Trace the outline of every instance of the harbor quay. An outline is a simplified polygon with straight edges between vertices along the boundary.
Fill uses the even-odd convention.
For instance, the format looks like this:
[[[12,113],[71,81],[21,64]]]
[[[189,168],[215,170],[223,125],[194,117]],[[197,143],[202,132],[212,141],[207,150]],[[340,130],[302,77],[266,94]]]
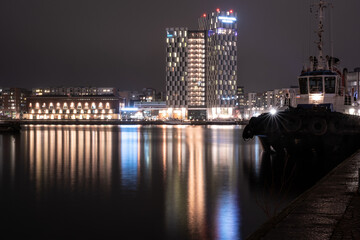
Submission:
[[[333,240],[348,239],[360,239],[360,195],[359,191],[360,157],[360,149],[357,152],[345,160],[331,171],[316,184],[294,200],[278,214],[265,223],[256,231],[247,237],[246,240],[265,239],[317,239],[322,240],[329,239]]]
[[[182,120],[174,121],[166,121],[158,120],[154,121],[148,120],[120,120],[116,119],[100,120],[81,120],[75,119],[77,120],[12,120],[0,121],[1,126],[10,124],[10,123],[14,124],[23,125],[245,125],[249,122],[247,120],[243,120],[235,121],[237,120],[209,121],[180,121]]]
[[[32,125],[98,125],[102,126],[131,125],[154,126],[161,125],[180,125],[178,126],[187,125],[197,126],[202,125],[244,125],[248,124],[248,120],[231,121],[233,120],[225,121],[171,121],[165,121],[135,120],[114,120],[110,119],[104,120],[81,120],[75,119],[77,120],[12,120],[0,121],[0,133],[19,133],[23,126]]]

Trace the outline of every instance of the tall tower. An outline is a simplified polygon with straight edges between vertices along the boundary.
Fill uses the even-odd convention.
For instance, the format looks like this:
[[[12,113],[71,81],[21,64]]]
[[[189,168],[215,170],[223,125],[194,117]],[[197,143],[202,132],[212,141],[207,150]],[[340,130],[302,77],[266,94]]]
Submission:
[[[188,31],[188,56],[187,60],[188,74],[188,118],[192,120],[195,119],[206,119],[206,77],[205,73],[206,69],[206,31]]]
[[[167,28],[166,31],[166,100],[169,117],[174,118],[204,119],[229,118],[233,116],[233,111],[236,105],[237,95],[237,33],[236,14],[232,10],[226,11],[221,11],[218,9],[210,14],[204,14],[199,20],[199,30],[189,30],[186,28]]]
[[[167,48],[166,50],[167,54],[166,59],[166,102],[168,109],[168,114],[169,118],[173,118],[184,119],[187,117],[188,97],[188,83],[187,76],[188,72],[187,67],[187,28],[166,28],[166,44]]]
[[[234,108],[236,104],[237,72],[237,14],[231,10],[227,11],[221,11],[218,8],[216,11],[209,14],[204,14],[199,20],[199,29],[207,31],[206,42],[206,98],[207,114],[209,119],[220,118],[227,118],[232,116]]]

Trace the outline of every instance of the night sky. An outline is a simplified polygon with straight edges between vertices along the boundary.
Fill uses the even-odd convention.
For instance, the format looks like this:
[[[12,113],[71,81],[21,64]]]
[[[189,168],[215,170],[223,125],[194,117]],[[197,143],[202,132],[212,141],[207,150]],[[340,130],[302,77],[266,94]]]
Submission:
[[[224,10],[232,9],[238,13],[238,84],[244,86],[246,91],[262,91],[277,88],[287,87],[297,84],[297,77],[310,52],[315,50],[313,40],[308,36],[313,35],[314,25],[309,19],[309,3],[315,0],[220,0],[185,0],[181,1],[169,0],[146,1],[94,0],[0,0],[0,87],[23,87],[27,88],[53,86],[112,86],[125,90],[140,90],[145,87],[151,87],[161,90],[165,90],[165,27],[186,27],[197,30],[197,20],[203,13],[213,11],[217,8]],[[360,65],[360,0],[334,0],[332,32],[334,43],[334,55],[340,58],[342,67],[346,67],[351,70]],[[325,36],[328,49],[329,32]],[[331,21],[326,18],[328,26]]]

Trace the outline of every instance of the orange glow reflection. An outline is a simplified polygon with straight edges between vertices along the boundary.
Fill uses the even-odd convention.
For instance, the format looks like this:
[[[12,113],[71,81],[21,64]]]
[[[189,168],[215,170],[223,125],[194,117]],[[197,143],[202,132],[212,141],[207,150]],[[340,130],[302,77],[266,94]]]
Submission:
[[[206,239],[206,229],[205,216],[206,212],[205,189],[205,174],[203,142],[203,133],[199,132],[203,129],[187,129],[186,136],[188,140],[189,152],[188,179],[188,222],[189,228],[193,235],[197,236],[201,239]]]

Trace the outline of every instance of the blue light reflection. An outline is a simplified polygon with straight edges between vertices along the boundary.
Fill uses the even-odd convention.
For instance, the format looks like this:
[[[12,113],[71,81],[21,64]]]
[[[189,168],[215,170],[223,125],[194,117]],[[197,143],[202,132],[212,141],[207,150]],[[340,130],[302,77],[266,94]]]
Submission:
[[[121,180],[123,186],[130,190],[136,190],[137,185],[138,163],[138,128],[134,126],[133,128],[121,128]]]
[[[217,218],[217,231],[218,239],[227,239],[231,240],[236,239],[241,239],[239,232],[240,228],[240,223],[241,225],[239,214],[240,216],[240,211],[238,207],[238,203],[236,199],[235,195],[230,192],[226,193],[223,193],[219,201],[219,206]]]

